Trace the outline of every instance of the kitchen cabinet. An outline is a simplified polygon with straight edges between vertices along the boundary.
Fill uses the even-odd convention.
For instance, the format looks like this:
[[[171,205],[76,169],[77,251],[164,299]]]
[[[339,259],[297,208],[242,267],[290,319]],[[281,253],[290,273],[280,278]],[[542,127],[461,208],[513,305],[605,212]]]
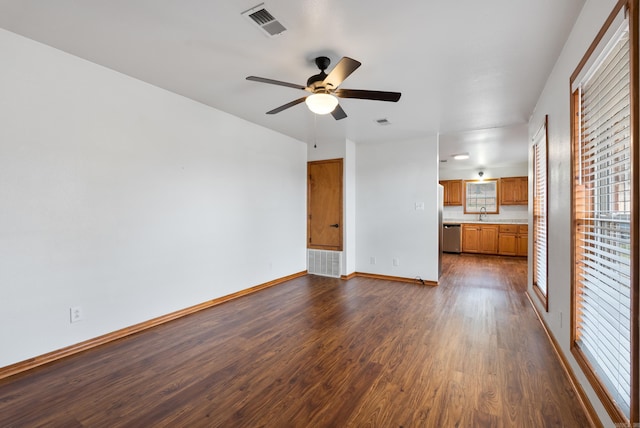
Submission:
[[[444,188],[444,206],[458,206],[462,205],[462,180],[445,180],[439,182]]]
[[[462,224],[462,251],[468,253],[479,253],[480,247],[479,241],[480,239],[480,228],[473,224]]]
[[[522,256],[526,257],[528,253],[528,225],[522,225],[511,224],[507,225],[499,225],[498,246],[498,255],[518,256]]]
[[[500,179],[500,205],[528,205],[528,177],[524,176],[525,177],[508,177]]]
[[[462,245],[462,251],[469,253],[496,254],[498,253],[498,226],[493,224],[486,224],[471,223],[462,225],[463,230]]]
[[[516,253],[517,256],[521,256],[528,257],[528,225],[519,225],[519,229]]]
[[[510,224],[500,224],[466,223],[462,225],[462,252],[471,253],[526,257],[528,252],[528,225]]]

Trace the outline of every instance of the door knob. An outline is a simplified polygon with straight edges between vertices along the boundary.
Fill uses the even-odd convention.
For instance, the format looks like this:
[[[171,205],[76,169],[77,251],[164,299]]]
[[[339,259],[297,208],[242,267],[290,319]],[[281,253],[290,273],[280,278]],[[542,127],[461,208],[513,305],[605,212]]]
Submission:
[[[330,225],[330,227],[337,228],[339,227],[339,224],[334,224]]]

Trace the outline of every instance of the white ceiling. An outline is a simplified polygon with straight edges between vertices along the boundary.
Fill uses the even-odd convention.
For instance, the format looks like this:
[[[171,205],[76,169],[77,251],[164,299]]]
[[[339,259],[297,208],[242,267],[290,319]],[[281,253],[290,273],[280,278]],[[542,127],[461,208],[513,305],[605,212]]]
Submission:
[[[473,157],[455,167],[494,166],[527,160],[526,125],[546,79],[585,0],[407,0],[392,4],[387,2],[328,0],[265,0],[265,8],[288,29],[280,35],[269,38],[240,13],[258,4],[259,0],[0,0],[0,27],[38,41],[307,142],[338,138],[364,143],[380,140],[417,138],[441,133],[441,158],[468,151]],[[318,72],[313,61],[319,55],[329,56],[334,66],[343,55],[362,61],[362,66],[340,86],[344,88],[403,92],[399,103],[346,99],[339,101],[349,117],[338,122],[330,116],[315,116],[301,104],[273,116],[264,113],[306,94],[299,90],[244,80],[246,76],[253,75],[305,85],[308,77]],[[391,124],[383,127],[375,121],[385,117]],[[441,166],[453,167],[452,161]]]

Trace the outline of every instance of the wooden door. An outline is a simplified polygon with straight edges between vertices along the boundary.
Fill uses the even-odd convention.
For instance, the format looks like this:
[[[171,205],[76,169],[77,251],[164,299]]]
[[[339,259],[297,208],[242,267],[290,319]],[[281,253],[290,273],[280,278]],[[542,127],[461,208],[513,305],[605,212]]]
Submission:
[[[498,254],[503,255],[516,255],[517,251],[517,235],[513,233],[504,233],[500,232],[499,235],[498,250]]]
[[[521,256],[528,256],[528,225],[520,225],[519,228],[518,240],[517,251],[516,255]]]
[[[458,206],[462,204],[462,180],[450,180],[449,183],[449,198],[448,205]]]
[[[511,205],[516,204],[517,194],[516,196],[517,188],[517,178],[502,178],[500,183],[501,197],[501,205]]]
[[[480,252],[488,254],[498,254],[498,226],[482,226],[480,236]]]
[[[462,225],[462,231],[463,235],[462,240],[462,252],[476,253],[480,251],[480,230],[477,226],[466,224]]]
[[[502,178],[500,183],[501,189],[501,205],[526,205],[528,201],[528,177],[524,176],[525,177],[516,177]]]
[[[443,205],[448,206],[453,206],[462,205],[462,180],[445,180],[438,183],[444,186],[444,196]]]
[[[439,184],[443,186],[443,205],[449,205],[449,197],[448,182],[446,181],[439,181]]]
[[[526,257],[528,254],[528,236],[526,235],[519,235],[518,238],[516,255]]]
[[[308,234],[307,238],[308,248],[342,251],[343,239],[343,226],[342,222],[343,214],[343,159],[333,159],[320,161],[308,162],[308,213],[307,228]]]
[[[528,178],[526,177],[520,177],[517,183],[517,191],[518,203],[524,205],[528,203]]]

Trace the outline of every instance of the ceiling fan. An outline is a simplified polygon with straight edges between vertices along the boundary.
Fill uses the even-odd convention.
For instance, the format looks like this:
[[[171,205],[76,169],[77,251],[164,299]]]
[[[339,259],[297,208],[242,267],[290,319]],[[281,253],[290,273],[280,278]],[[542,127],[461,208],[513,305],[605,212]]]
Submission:
[[[311,111],[317,114],[331,114],[337,120],[348,117],[339,104],[337,98],[352,98],[396,102],[400,99],[401,93],[396,92],[344,89],[339,88],[340,84],[356,70],[361,64],[360,62],[348,57],[343,57],[330,72],[327,76],[325,72],[329,65],[331,60],[327,57],[322,56],[315,59],[316,66],[320,69],[320,73],[312,76],[308,79],[307,86],[254,76],[247,76],[248,80],[294,88],[311,92],[311,95],[299,98],[267,112],[266,114],[275,114],[301,103],[305,102]]]

